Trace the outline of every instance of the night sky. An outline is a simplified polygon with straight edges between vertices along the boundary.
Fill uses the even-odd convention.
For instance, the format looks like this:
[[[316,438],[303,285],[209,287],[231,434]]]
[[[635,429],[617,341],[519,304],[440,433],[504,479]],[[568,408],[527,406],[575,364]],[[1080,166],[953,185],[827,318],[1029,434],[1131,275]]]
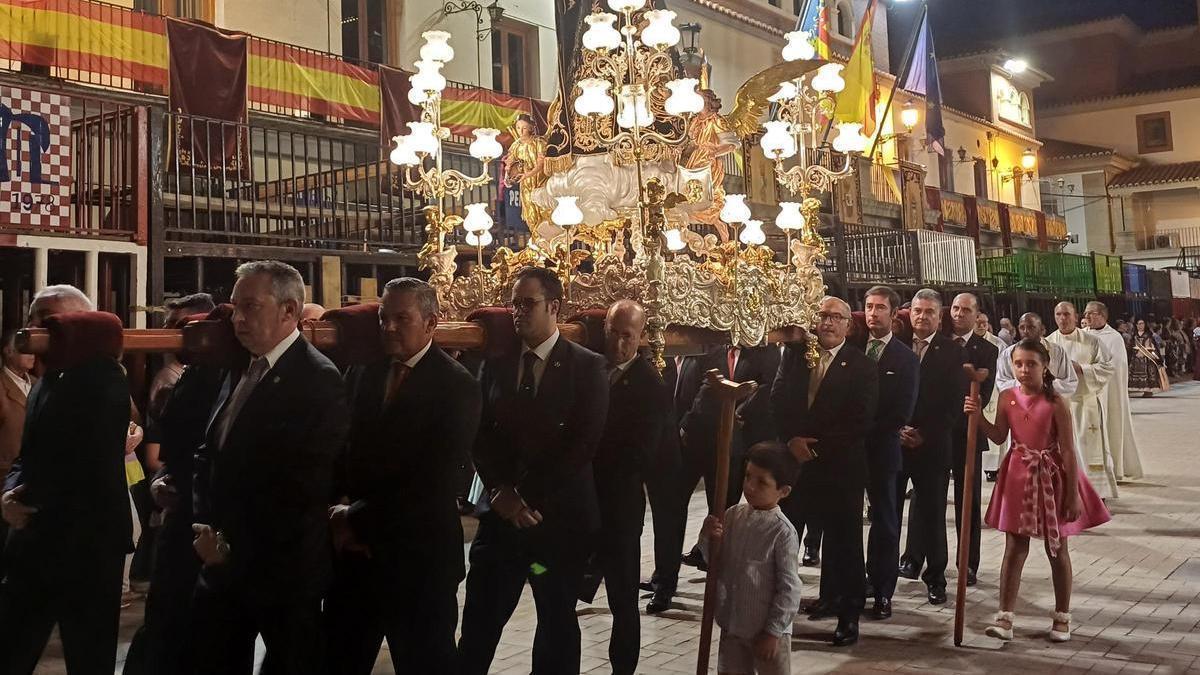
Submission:
[[[1149,29],[1185,24],[1195,24],[1197,20],[1197,0],[928,0],[937,52],[940,57],[989,48],[988,42],[1031,31],[1123,14],[1144,28]],[[921,3],[915,0],[893,2],[889,17],[889,38],[892,63],[898,64],[911,34],[911,27]]]

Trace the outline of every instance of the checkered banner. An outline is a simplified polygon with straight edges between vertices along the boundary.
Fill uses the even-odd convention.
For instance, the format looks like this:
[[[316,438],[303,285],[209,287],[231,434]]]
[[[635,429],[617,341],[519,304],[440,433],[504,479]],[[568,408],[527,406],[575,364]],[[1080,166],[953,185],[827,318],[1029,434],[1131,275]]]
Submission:
[[[52,93],[0,86],[0,224],[41,229],[64,229],[70,226],[71,156],[71,121],[70,98]]]

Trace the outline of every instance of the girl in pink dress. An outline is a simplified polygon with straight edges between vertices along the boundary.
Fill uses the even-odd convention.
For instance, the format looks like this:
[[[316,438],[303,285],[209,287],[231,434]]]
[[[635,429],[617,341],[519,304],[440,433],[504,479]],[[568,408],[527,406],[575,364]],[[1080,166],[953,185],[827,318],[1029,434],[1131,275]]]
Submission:
[[[1066,538],[1109,521],[1110,515],[1076,460],[1072,422],[1067,402],[1055,393],[1052,384],[1054,377],[1047,369],[1050,354],[1040,340],[1022,340],[1012,352],[1014,372],[1020,387],[1001,391],[995,423],[989,423],[981,414],[978,398],[967,397],[963,411],[977,418],[979,427],[994,443],[1003,443],[1011,430],[1012,444],[1001,465],[984,522],[1006,534],[1006,547],[1001,571],[999,612],[985,633],[1004,640],[1012,639],[1015,607],[1023,568],[1028,553],[1030,536],[1042,539],[1052,572],[1056,605],[1049,640],[1062,643],[1070,639],[1072,571]]]

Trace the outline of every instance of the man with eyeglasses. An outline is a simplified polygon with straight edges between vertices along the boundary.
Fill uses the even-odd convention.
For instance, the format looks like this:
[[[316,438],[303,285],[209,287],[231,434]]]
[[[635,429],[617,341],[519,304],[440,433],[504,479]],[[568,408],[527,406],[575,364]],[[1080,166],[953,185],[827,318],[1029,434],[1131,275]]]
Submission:
[[[848,646],[858,641],[858,617],[864,605],[864,561],[861,522],[864,490],[867,486],[867,464],[865,439],[875,417],[878,383],[876,365],[856,348],[845,345],[851,319],[851,308],[841,299],[827,296],[820,304],[815,335],[819,357],[810,367],[808,341],[786,345],[770,396],[770,409],[780,438],[802,464],[801,479],[815,499],[817,519],[824,532],[824,552],[821,569],[821,600],[839,620],[832,640],[833,646]]]
[[[900,438],[904,453],[897,489],[898,513],[903,511],[902,500],[910,478],[915,489],[909,515],[909,530],[922,544],[927,569],[922,577],[927,586],[929,603],[937,605],[946,603],[945,578],[948,556],[945,516],[948,474],[956,419],[962,414],[959,402],[966,394],[966,376],[961,366],[967,361],[966,352],[951,339],[940,333],[942,298],[936,290],[920,289],[913,297],[910,314],[913,330],[912,348],[921,363],[917,401],[909,424],[901,429]],[[921,561],[910,560],[907,553],[901,557],[899,576],[916,579],[921,569]]]
[[[580,672],[580,633],[575,608],[592,537],[599,527],[600,515],[591,464],[604,428],[608,406],[609,381],[604,358],[561,337],[557,327],[563,286],[552,270],[532,266],[519,271],[510,296],[519,347],[485,362],[481,375],[483,407],[473,458],[484,486],[479,529],[471,548],[459,649],[461,672],[467,675],[487,674],[504,627],[517,605],[527,580],[532,588],[538,614],[532,661],[534,675]]]

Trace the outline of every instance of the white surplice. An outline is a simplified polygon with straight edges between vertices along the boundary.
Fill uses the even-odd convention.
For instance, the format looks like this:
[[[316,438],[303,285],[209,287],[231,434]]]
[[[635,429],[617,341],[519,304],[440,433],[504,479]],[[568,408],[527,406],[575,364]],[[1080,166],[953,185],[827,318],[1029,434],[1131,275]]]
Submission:
[[[1008,447],[1007,439],[1001,444],[993,443],[989,438],[988,443],[988,450],[982,456],[982,469],[986,472],[998,472],[1001,460]],[[982,412],[984,417],[990,422],[994,423],[998,404],[999,394],[994,381],[992,393],[988,404]],[[997,347],[998,353],[1004,351],[1008,345],[1000,338],[989,331],[982,336]]]
[[[1112,458],[1113,470],[1117,480],[1135,480],[1144,477],[1138,449],[1134,435],[1128,395],[1129,364],[1125,341],[1121,334],[1109,325],[1100,330],[1084,329],[1086,333],[1097,338],[1110,356],[1114,371],[1104,394],[1100,399],[1107,445]]]
[[[1050,358],[1048,369],[1054,377],[1053,387],[1060,396],[1069,399],[1073,396],[1078,385],[1078,378],[1066,353],[1058,346],[1042,338],[1042,344],[1047,348]],[[1000,354],[997,365],[996,387],[998,391],[1015,388],[1020,385],[1015,378],[1012,360],[1012,354],[1019,342],[1007,348]]]
[[[1047,341],[1060,347],[1082,372],[1074,395],[1068,398],[1075,433],[1077,456],[1090,482],[1102,498],[1109,499],[1118,497],[1114,464],[1104,431],[1104,416],[1101,402],[1114,371],[1111,356],[1096,337],[1077,329],[1067,334],[1057,331],[1046,337]]]

